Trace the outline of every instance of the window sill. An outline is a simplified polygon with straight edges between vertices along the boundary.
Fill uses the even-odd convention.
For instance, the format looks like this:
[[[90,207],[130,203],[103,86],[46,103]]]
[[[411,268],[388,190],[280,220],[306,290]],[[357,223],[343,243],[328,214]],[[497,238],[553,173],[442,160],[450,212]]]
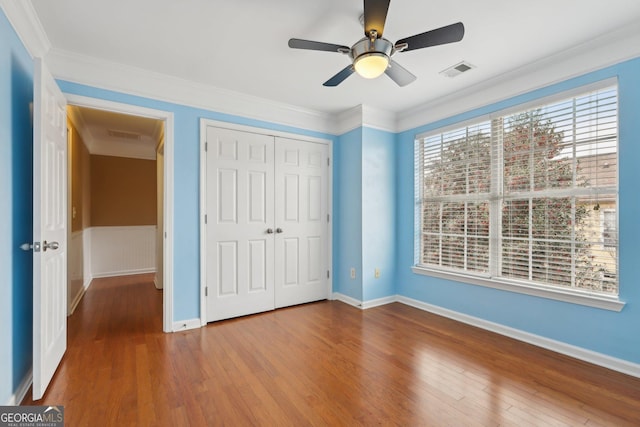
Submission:
[[[449,272],[431,269],[424,267],[413,266],[412,271],[417,274],[435,277],[502,290],[581,305],[607,310],[619,312],[624,308],[625,303],[616,297],[611,297],[600,295],[596,295],[580,292],[568,292],[558,288],[535,286],[521,282],[469,275],[453,272]]]

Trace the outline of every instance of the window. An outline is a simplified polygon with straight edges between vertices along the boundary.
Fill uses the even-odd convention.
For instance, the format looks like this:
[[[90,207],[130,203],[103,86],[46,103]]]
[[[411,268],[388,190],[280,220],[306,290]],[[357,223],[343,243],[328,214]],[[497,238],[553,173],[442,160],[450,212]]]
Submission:
[[[615,249],[617,246],[616,223],[617,222],[616,213],[615,209],[603,209],[602,212],[602,240],[604,248]]]
[[[617,215],[618,174],[617,169],[617,87],[607,87],[521,111],[502,114],[449,130],[419,136],[416,140],[416,218],[420,228],[416,238],[416,266],[425,270],[469,278],[478,277],[509,284],[559,290],[598,296],[618,296],[617,254],[618,238]]]

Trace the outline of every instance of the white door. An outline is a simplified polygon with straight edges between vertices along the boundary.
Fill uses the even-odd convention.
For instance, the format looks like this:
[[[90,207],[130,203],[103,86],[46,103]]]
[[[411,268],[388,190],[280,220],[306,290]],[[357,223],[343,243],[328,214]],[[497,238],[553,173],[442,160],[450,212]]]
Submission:
[[[38,400],[42,397],[66,350],[67,272],[66,252],[67,224],[66,178],[67,144],[66,101],[54,80],[40,59],[36,59],[34,73],[34,140],[33,155],[34,161],[33,180],[33,235],[34,241],[33,264],[33,399]]]
[[[276,141],[275,160],[275,223],[276,227],[275,246],[275,297],[276,308],[319,300],[328,298],[328,168],[328,145],[277,137]]]
[[[206,210],[206,277],[207,321],[215,321],[274,309],[273,259],[274,229],[273,181],[274,167],[274,137],[208,126],[207,131],[206,172],[207,203]]]

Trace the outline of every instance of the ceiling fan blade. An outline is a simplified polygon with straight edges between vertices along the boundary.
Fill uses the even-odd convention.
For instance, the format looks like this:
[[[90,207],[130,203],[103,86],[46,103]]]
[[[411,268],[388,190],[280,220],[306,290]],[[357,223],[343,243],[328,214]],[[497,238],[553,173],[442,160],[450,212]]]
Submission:
[[[291,38],[288,43],[289,48],[312,50],[321,51],[335,52],[339,52],[346,49],[347,53],[350,49],[350,48],[346,46],[314,41],[305,40],[301,39]]]
[[[364,0],[364,28],[365,36],[369,37],[370,31],[375,30],[378,38],[382,36],[389,6],[390,0]]]
[[[406,43],[407,47],[402,51],[407,51],[456,42],[462,40],[465,30],[464,25],[460,22],[454,24],[429,31],[396,41],[396,46],[402,44]]]
[[[354,66],[350,64],[331,78],[324,83],[323,86],[331,87],[335,87],[341,83],[352,74],[355,72]]]
[[[416,76],[414,75],[399,64],[393,60],[390,60],[390,65],[384,72],[397,84],[402,87],[406,86],[416,80]]]

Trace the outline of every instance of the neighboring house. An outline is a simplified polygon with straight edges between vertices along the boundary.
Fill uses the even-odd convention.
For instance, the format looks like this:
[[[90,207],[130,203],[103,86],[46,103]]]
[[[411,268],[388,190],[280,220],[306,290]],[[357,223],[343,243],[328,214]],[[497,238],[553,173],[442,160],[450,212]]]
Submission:
[[[618,241],[618,222],[617,201],[615,195],[600,199],[595,202],[584,203],[590,218],[586,221],[585,232],[588,242],[591,242],[590,251],[596,264],[600,267],[604,287],[608,281],[615,280],[617,275]],[[616,179],[618,174],[618,155],[614,153],[599,155],[596,162],[596,155],[579,157],[578,162],[578,178],[597,184],[599,186],[615,186]]]

